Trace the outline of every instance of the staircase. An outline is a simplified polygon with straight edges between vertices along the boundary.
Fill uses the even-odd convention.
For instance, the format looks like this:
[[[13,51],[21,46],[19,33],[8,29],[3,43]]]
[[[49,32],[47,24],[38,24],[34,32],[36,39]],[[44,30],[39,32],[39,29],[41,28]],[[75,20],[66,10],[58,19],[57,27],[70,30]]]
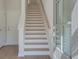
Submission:
[[[27,18],[25,21],[24,32],[24,53],[25,57],[27,55],[49,55],[49,49],[47,48],[49,48],[48,44],[47,33],[47,29],[46,31],[47,28],[45,20],[43,15],[42,14],[40,7],[38,4],[30,4],[28,7],[28,11],[27,15],[26,19]]]

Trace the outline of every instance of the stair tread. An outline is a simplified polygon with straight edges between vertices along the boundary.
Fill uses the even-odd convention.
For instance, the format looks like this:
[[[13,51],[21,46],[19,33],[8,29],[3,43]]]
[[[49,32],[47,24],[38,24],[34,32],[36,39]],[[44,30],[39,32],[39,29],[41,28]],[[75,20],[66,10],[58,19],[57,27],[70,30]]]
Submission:
[[[43,16],[40,14],[28,14],[28,16]]]
[[[38,39],[43,40],[47,40],[47,38],[45,37],[39,38],[41,37],[35,38],[29,37],[31,38],[24,38],[27,40],[40,40]]]
[[[46,27],[26,27],[23,29],[46,29]]]
[[[47,31],[46,33],[46,27],[44,19],[40,8],[39,5],[35,4],[31,5],[29,5],[28,10],[28,11],[24,25],[24,55],[27,55],[25,56],[30,55],[49,55],[49,47],[48,43],[47,34],[46,35]]]
[[[27,19],[38,19],[36,20],[40,19],[44,19],[42,17],[38,18],[39,17],[33,18],[35,17],[31,18],[33,17],[27,17]]]
[[[43,42],[43,43],[46,42],[47,44],[48,40],[42,40],[38,39],[40,40],[24,40],[25,44],[27,41],[27,43],[31,42],[29,43],[33,42],[31,43],[36,42],[36,43]]]
[[[26,19],[26,23],[30,22],[33,23],[31,22],[37,23],[41,23],[39,22],[44,23],[44,21],[37,21],[39,20],[35,21],[27,21]]]
[[[31,25],[27,25],[24,27],[46,27],[44,26],[39,26],[35,25],[37,26],[33,25],[35,26]]]
[[[34,21],[27,21],[26,20],[25,25],[30,24],[28,25],[34,24],[38,24],[36,25],[43,24],[44,24],[44,22],[36,21],[38,22]]]
[[[37,26],[35,25],[40,26],[44,26],[44,22],[43,24],[36,24],[30,23],[32,24],[26,23],[25,26]]]
[[[26,19],[28,20],[24,20],[27,21],[45,21],[42,19]]]
[[[42,17],[42,15],[38,14],[39,15],[33,14],[35,15],[32,14],[28,15],[30,14],[26,15],[32,17],[37,17],[38,16]]]
[[[25,33],[25,35],[46,35],[46,33]]]
[[[33,14],[41,14],[40,10],[39,12],[37,11],[30,11],[32,12],[28,12],[28,14],[32,13]]]
[[[27,31],[43,31],[47,29],[45,29],[24,29]]]

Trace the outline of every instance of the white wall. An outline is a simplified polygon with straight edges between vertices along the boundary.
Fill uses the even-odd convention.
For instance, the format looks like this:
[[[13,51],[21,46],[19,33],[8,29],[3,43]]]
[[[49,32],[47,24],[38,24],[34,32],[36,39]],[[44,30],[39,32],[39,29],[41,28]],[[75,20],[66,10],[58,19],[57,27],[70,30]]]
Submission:
[[[49,33],[51,34],[48,36],[50,36],[49,41],[50,54],[50,55],[52,59],[53,53],[53,0],[42,0],[42,1],[44,8],[45,11],[48,19],[49,24],[51,28]]]
[[[20,6],[21,8],[20,4],[20,0],[0,0],[0,31],[1,29],[0,34],[0,42],[1,40],[6,42],[6,43],[11,45],[12,44],[17,44],[18,42],[18,33],[17,28],[20,16]],[[7,34],[7,35],[6,36],[6,34]]]
[[[53,25],[53,0],[42,0],[42,2],[44,6],[45,11],[47,15],[49,23],[52,29]]]
[[[71,18],[71,28],[72,32],[71,30],[72,36],[72,50],[71,48],[72,52],[72,59],[78,59],[78,52],[77,54],[78,50],[77,52],[78,48],[78,3],[77,0],[72,11]],[[73,44],[74,43],[76,44]]]
[[[18,42],[18,30],[17,29],[19,21],[20,15],[20,6],[21,8],[20,3],[21,0],[6,0],[6,11],[7,15],[6,13],[7,17],[6,16],[7,24],[7,29],[8,27],[7,34],[7,43],[8,45],[17,44]]]
[[[6,33],[5,30],[5,11],[4,4],[4,0],[0,0],[0,46],[1,48],[4,44],[6,40],[4,39],[6,38],[5,33]]]
[[[72,21],[71,23],[72,27],[71,26],[72,32],[72,36],[73,34],[78,27],[78,5],[77,1],[72,11],[71,17]]]

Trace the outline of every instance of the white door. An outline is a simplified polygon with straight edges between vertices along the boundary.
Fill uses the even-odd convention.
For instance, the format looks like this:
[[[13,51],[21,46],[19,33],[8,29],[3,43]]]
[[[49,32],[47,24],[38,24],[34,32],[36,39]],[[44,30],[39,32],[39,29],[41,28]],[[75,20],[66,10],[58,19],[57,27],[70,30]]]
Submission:
[[[6,26],[5,23],[6,25],[5,21],[6,23],[5,16],[5,11],[4,4],[4,0],[0,0],[0,47],[4,46],[6,42]]]
[[[17,45],[18,43],[18,27],[17,29],[18,25],[20,16],[20,0],[6,0],[6,3],[7,7],[6,5],[7,10],[6,15],[7,13],[7,45]]]

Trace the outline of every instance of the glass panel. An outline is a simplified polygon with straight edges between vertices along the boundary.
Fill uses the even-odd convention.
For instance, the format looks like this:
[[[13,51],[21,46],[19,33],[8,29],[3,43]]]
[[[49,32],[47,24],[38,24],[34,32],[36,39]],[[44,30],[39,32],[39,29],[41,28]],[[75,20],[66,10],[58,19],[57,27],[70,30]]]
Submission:
[[[64,28],[63,37],[64,41],[63,39],[63,51],[66,55],[70,56],[70,38],[71,36],[70,31],[70,27],[71,27],[69,22],[66,24],[64,24]]]
[[[61,45],[61,41],[62,31],[63,33],[62,29],[62,25],[63,13],[63,0],[57,0],[57,5],[56,3],[57,7],[57,14],[56,27],[56,44],[58,48],[62,49]]]
[[[56,26],[56,46],[61,49],[64,53],[65,55],[70,56],[70,51],[71,53],[70,48],[70,46],[71,42],[70,44],[71,36],[71,23],[70,25],[71,17],[71,11],[70,13],[71,9],[70,5],[71,6],[70,4],[70,0],[57,0],[56,8],[57,6],[56,10],[57,8],[57,13]]]
[[[71,23],[70,25],[71,19],[71,6],[70,8],[71,4],[70,6],[70,0],[64,0],[64,8],[63,12],[64,10],[63,23],[63,51],[65,55],[70,56],[71,55],[70,52],[71,52],[70,50],[71,46],[70,48],[71,41],[70,43],[71,37]]]

